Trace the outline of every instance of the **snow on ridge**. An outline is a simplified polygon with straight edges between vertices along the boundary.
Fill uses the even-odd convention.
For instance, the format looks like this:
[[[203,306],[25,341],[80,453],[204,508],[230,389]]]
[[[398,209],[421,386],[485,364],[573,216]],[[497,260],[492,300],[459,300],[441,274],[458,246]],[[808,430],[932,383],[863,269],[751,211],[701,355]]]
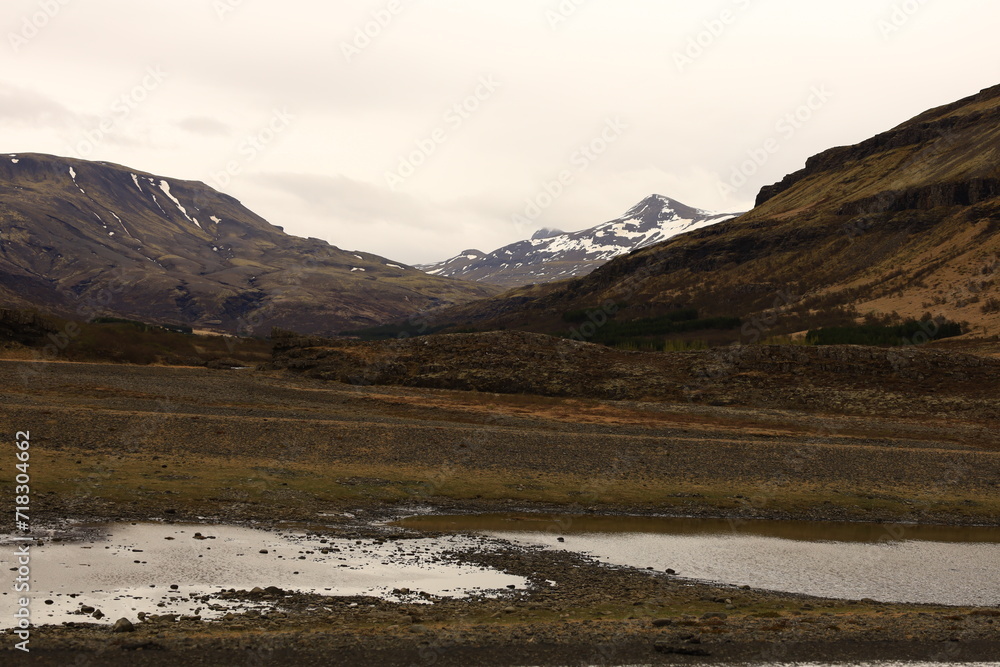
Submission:
[[[154,202],[158,207],[165,216],[166,212],[160,204],[154,193],[150,193]]]
[[[468,277],[472,271],[478,280],[488,280],[493,277],[532,276],[545,280],[561,275],[573,275],[627,253],[666,241],[678,235],[731,219],[734,215],[696,209],[662,195],[651,195],[634,206],[621,217],[581,231],[560,233],[543,239],[534,238],[523,240],[477,257],[462,255],[446,261],[419,267],[432,275],[445,275],[455,277]],[[576,266],[553,271],[547,270],[545,263],[555,261]]]
[[[405,267],[396,264],[388,263],[387,262],[386,266],[395,268],[399,269],[403,269]]]
[[[13,158],[12,157],[11,161],[13,164],[17,164],[19,163],[19,159]]]
[[[74,183],[81,192],[86,195],[86,191],[79,185],[76,179],[77,177],[77,173],[73,167],[69,167],[69,173]]]
[[[109,209],[109,211],[115,218],[119,223],[123,230],[129,237],[134,239],[135,237],[129,232],[121,218],[115,213]]]
[[[138,179],[138,176],[132,172],[131,176],[137,188],[142,192],[142,189]]]
[[[164,179],[160,179],[159,187],[164,193],[176,206],[186,218],[200,228],[202,228],[197,219],[190,216],[185,208],[181,204],[178,199],[171,194],[169,183]]]
[[[217,224],[219,224],[223,221],[221,219],[213,215],[214,216],[210,216],[210,220]]]

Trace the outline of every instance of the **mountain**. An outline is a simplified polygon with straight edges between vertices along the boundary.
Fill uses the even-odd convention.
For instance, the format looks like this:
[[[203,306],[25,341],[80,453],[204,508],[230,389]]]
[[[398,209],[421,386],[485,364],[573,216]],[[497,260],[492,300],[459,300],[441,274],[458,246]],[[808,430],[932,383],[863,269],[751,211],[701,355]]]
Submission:
[[[273,325],[321,335],[395,320],[497,293],[489,287],[433,276],[371,254],[343,251],[321,240],[292,237],[243,206],[239,201],[204,184],[162,177],[117,165],[35,154],[15,154],[0,158],[0,304],[17,308],[38,308],[62,316],[88,319],[99,314],[227,332],[267,334]]]
[[[618,256],[668,239],[679,234],[698,229],[732,218],[735,214],[720,214],[693,208],[662,195],[654,195],[645,199],[619,218],[582,231],[569,233],[547,228],[538,231],[528,240],[515,243],[486,254],[476,250],[467,250],[452,258],[438,263],[417,266],[429,274],[512,287],[564,279],[584,275]]]
[[[932,110],[859,144],[831,149],[807,160],[805,168],[762,190],[754,210],[738,218],[698,230],[620,257],[582,278],[564,283],[520,288],[503,295],[452,309],[443,316],[465,328],[513,328],[552,333],[566,332],[583,309],[589,330],[599,330],[609,318],[619,323],[667,316],[681,309],[696,309],[700,318],[737,317],[744,323],[728,336],[746,342],[821,326],[855,325],[865,317],[896,321],[927,316],[965,323],[975,336],[1000,335],[1000,86],[996,86],[965,99]]]

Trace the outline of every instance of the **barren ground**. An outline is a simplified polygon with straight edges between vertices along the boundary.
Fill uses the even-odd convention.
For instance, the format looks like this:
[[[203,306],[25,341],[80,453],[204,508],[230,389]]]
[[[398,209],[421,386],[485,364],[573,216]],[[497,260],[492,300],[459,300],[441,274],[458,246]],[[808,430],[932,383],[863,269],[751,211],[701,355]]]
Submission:
[[[612,401],[398,387],[349,386],[276,371],[235,371],[80,364],[32,364],[0,361],[3,432],[31,431],[34,522],[54,525],[68,518],[110,521],[165,518],[226,523],[295,521],[331,535],[375,535],[404,540],[410,533],[371,527],[370,520],[401,514],[417,504],[452,512],[505,510],[995,524],[1000,513],[1000,449],[993,423],[983,420],[982,389],[930,392],[932,399],[954,408],[934,415],[926,393],[914,399],[918,410],[888,409],[882,417],[852,408],[886,389],[873,380],[865,397],[845,385],[845,408],[839,412],[828,402],[813,410],[775,393],[765,408],[730,392],[724,406],[689,400]],[[982,659],[1000,654],[995,623],[1000,611],[833,601],[683,582],[660,573],[602,566],[571,555],[516,549],[494,556],[467,553],[464,558],[527,576],[562,582],[558,592],[538,588],[502,601],[442,602],[431,609],[367,600],[357,608],[327,600],[321,613],[307,596],[286,597],[274,614],[218,622],[152,620],[123,635],[90,624],[34,630],[32,664],[68,664],[79,654],[102,664],[594,664],[721,659],[896,658]],[[0,660],[11,659],[10,637],[4,637]],[[12,476],[5,473],[0,487],[9,498]],[[320,517],[346,511],[358,519]],[[11,517],[4,513],[1,529],[11,530]],[[702,618],[717,611],[727,618]]]

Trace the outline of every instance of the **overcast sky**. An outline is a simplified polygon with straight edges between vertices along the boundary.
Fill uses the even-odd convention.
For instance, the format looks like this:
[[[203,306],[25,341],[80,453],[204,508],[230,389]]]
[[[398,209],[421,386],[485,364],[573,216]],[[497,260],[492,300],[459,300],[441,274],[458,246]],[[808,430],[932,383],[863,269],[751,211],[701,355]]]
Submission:
[[[50,153],[119,163],[161,175],[209,182],[292,234],[320,237],[344,249],[369,251],[409,263],[444,259],[473,246],[487,252],[547,226],[576,231],[614,218],[651,193],[664,194],[701,209],[733,211],[749,208],[760,186],[779,180],[820,150],[865,139],[929,109],[998,84],[1000,3],[972,0],[448,0],[300,1],[250,0],[5,0],[0,27],[0,151]]]

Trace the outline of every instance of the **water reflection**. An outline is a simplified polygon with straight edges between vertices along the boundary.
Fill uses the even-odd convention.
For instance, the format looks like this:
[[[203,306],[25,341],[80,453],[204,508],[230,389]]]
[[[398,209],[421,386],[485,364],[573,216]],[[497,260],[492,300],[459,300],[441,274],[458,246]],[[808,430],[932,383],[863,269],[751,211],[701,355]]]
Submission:
[[[883,601],[969,606],[1000,606],[1000,530],[993,528],[963,528],[924,526],[885,526],[867,524],[758,521],[733,523],[718,520],[617,517],[513,515],[487,515],[483,516],[415,517],[400,521],[400,525],[434,531],[478,532],[517,543],[585,554],[611,564],[666,571],[670,569],[685,577],[720,583],[849,600],[868,598]]]
[[[849,542],[874,542],[913,540],[956,543],[1000,543],[1000,527],[961,527],[908,524],[887,524],[840,522],[780,521],[761,520],[604,516],[517,514],[484,514],[445,516],[414,516],[398,521],[398,525],[420,530],[448,532],[495,532],[518,531],[556,533],[561,535],[591,533],[647,533],[677,535],[750,535],[791,540]]]

